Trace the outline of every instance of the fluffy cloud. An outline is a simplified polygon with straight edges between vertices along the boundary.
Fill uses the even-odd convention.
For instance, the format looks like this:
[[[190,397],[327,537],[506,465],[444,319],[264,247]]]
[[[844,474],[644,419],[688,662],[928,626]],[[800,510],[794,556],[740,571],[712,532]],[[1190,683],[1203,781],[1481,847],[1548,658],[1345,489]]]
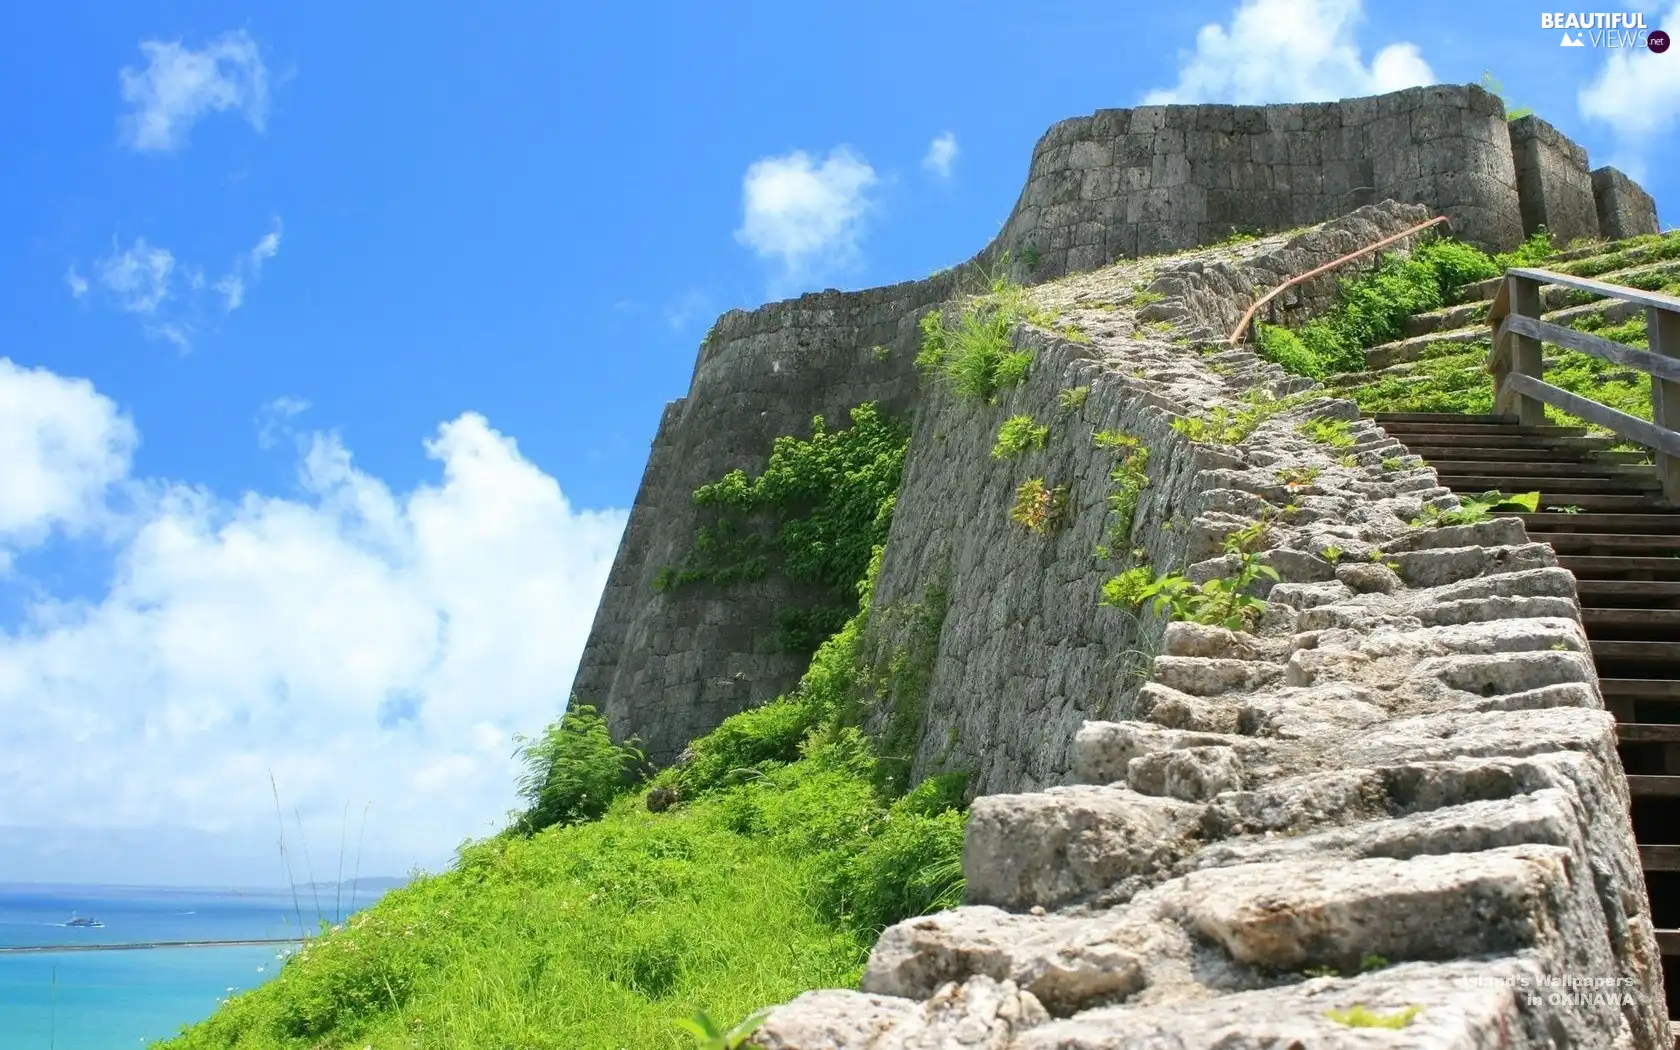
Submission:
[[[512,735],[537,730],[560,712],[624,522],[622,511],[584,512],[482,417],[469,413],[441,425],[424,448],[441,469],[441,480],[401,494],[356,467],[347,449],[331,433],[294,434],[300,494],[292,499],[249,492],[231,499],[185,484],[133,477],[125,468],[134,430],[91,386],[9,366],[0,373],[0,436],[12,466],[0,483],[0,515],[10,533],[38,534],[47,522],[93,520],[103,495],[128,507],[115,535],[111,578],[94,600],[35,599],[16,628],[0,635],[1,814],[14,827],[172,828],[224,836],[249,862],[238,871],[196,872],[183,860],[178,878],[268,880],[276,865],[271,770],[288,811],[297,806],[316,857],[337,837],[345,804],[372,802],[363,872],[442,865],[460,839],[486,833],[515,802]],[[50,419],[30,432],[11,409],[16,404]],[[295,416],[301,402],[269,406],[282,419]],[[86,871],[86,878],[112,878],[121,872]]]
[[[1198,33],[1194,51],[1181,55],[1178,83],[1174,87],[1152,91],[1143,99],[1145,104],[1224,102],[1242,104],[1321,101],[1381,93],[1434,82],[1434,74],[1412,43],[1393,43],[1380,50],[1367,66],[1355,38],[1355,29],[1363,16],[1361,0],[1242,0],[1227,26],[1207,24]]]
[[[197,52],[176,41],[144,40],[139,46],[148,59],[145,69],[123,68],[119,74],[122,96],[134,109],[122,118],[123,138],[135,150],[165,152],[185,146],[192,126],[208,113],[239,109],[254,129],[263,130],[268,106],[268,74],[255,41],[243,30],[222,35]]]
[[[867,194],[880,181],[872,167],[845,147],[835,148],[819,166],[804,150],[760,160],[750,166],[743,179],[744,219],[734,236],[762,257],[780,262],[784,283],[792,283],[855,260],[861,222],[871,203]]]
[[[923,168],[942,178],[949,178],[952,172],[952,165],[959,152],[955,134],[947,131],[932,140],[922,162]]]
[[[80,275],[73,264],[66,271],[63,278],[73,297],[79,299],[86,295],[89,288],[89,282]]]
[[[138,237],[129,248],[113,253],[95,262],[96,274],[102,286],[115,296],[119,307],[126,311],[148,315],[154,314],[161,303],[170,295],[172,278],[176,267],[176,261],[171,251],[166,248],[152,246],[142,237]]]
[[[14,551],[39,543],[57,528],[75,534],[98,524],[104,516],[104,494],[108,487],[126,475],[137,438],[132,422],[85,380],[66,379],[42,369],[23,369],[0,357],[0,461],[6,465],[0,484],[0,574],[8,570]]]
[[[224,308],[226,312],[232,312],[243,304],[246,290],[260,278],[264,263],[278,253],[282,225],[277,217],[273,222],[273,228],[258,241],[255,246],[236,260],[231,270],[211,287],[224,297]]]
[[[1577,103],[1582,116],[1602,121],[1612,126],[1623,152],[1617,159],[1639,178],[1643,164],[1644,147],[1669,135],[1680,120],[1680,66],[1673,54],[1653,55],[1643,49],[1607,49],[1608,56],[1597,77],[1579,90]],[[1648,19],[1646,24],[1672,30],[1680,25],[1680,4],[1673,5],[1663,17]]]

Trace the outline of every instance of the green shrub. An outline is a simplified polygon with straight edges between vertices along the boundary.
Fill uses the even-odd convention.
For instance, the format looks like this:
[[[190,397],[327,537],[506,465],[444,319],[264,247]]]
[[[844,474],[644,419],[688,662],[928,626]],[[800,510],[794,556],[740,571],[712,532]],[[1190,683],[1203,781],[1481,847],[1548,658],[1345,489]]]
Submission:
[[[573,824],[598,818],[616,797],[630,787],[645,768],[644,755],[632,744],[614,745],[605,722],[590,705],[574,706],[536,737],[517,736],[517,755],[526,766],[517,788],[528,807],[514,825],[526,835],[550,826]]]
[[[960,860],[966,815],[951,809],[931,816],[895,808],[887,813],[857,851],[839,860],[820,883],[819,899],[824,910],[860,933],[874,933],[903,919],[956,906],[962,902],[963,881]]]
[[[997,459],[1012,458],[1026,451],[1043,448],[1048,436],[1048,426],[1038,424],[1030,414],[1019,414],[1009,418],[1000,427],[996,441],[991,451],[991,457]]]
[[[689,744],[690,762],[674,771],[682,796],[688,798],[727,786],[740,780],[744,774],[763,772],[765,766],[786,764],[799,760],[802,741],[817,724],[819,713],[811,705],[796,699],[781,698],[774,702],[728,717],[713,730]]]

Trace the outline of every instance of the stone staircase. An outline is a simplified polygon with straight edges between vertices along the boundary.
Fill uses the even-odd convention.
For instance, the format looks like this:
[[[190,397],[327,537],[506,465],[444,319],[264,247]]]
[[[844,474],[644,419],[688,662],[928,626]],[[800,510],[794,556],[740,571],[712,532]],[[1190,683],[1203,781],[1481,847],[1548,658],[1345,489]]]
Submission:
[[[1639,464],[1636,453],[1613,451],[1611,438],[1589,436],[1582,427],[1522,426],[1500,416],[1423,413],[1378,413],[1373,419],[1437,471],[1440,483],[1462,497],[1497,490],[1506,494],[1539,491],[1539,511],[1521,514],[1531,539],[1551,544],[1560,567],[1574,572],[1582,617],[1605,704],[1618,723],[1618,749],[1627,777],[1651,912],[1665,963],[1665,987],[1669,1016],[1680,1017],[1680,943],[1680,509],[1662,499],[1654,468]]]

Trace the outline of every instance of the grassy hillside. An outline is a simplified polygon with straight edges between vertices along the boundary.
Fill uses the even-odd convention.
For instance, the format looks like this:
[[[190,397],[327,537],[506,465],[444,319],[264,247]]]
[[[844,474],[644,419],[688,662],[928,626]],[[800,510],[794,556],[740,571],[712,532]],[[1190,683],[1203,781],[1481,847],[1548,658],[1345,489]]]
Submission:
[[[907,432],[865,404],[839,432],[815,419],[811,437],[779,439],[763,476],[731,475],[696,492],[696,502],[716,511],[684,565],[661,574],[658,587],[727,586],[776,570],[830,585],[831,603],[816,617],[784,617],[777,644],[815,648],[810,668],[792,695],[732,718],[691,746],[692,758],[649,779],[634,745],[614,745],[595,711],[577,706],[536,739],[524,741],[526,812],[502,835],[464,847],[450,871],[417,879],[289,958],[274,981],[229,1000],[214,1016],[164,1045],[175,1050],[303,1050],[307,1048],[497,1048],[501,1050],[641,1050],[698,1045],[684,1024],[700,1013],[724,1028],[810,988],[855,985],[870,946],[886,924],[960,901],[963,775],[941,775],[903,792],[903,762],[858,727],[913,687],[918,654],[866,650],[872,586],[907,444]],[[911,609],[937,637],[942,607],[923,601]],[[809,639],[825,620],[842,624],[817,645]]]

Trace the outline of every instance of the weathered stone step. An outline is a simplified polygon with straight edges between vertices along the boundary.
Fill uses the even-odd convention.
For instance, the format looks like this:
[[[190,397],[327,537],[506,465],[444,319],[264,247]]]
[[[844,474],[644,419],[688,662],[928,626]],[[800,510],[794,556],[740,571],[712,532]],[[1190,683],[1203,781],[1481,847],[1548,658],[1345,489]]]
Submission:
[[[1430,346],[1443,343],[1456,344],[1467,344],[1491,339],[1491,328],[1486,325],[1475,325],[1396,340],[1368,349],[1363,353],[1367,370],[1376,371],[1419,360]]]
[[[1476,482],[1488,481],[1501,482],[1498,478],[1455,479],[1468,484],[1456,485],[1453,480],[1442,477],[1441,484],[1454,490],[1461,497],[1473,497],[1490,490],[1497,490],[1507,495],[1538,491],[1543,512],[1552,507],[1576,507],[1576,513],[1571,515],[1566,511],[1556,512],[1561,516],[1581,516],[1586,513],[1637,512],[1651,508],[1653,497],[1649,494],[1621,494],[1587,493],[1563,490],[1555,486],[1543,486],[1531,478],[1527,484],[1518,479],[1503,479],[1502,483],[1483,485]],[[1497,514],[1502,517],[1507,512],[1501,511]]]
[[[1561,502],[1587,508],[1587,503],[1572,499],[1563,500],[1552,497],[1583,495],[1602,497],[1626,495],[1638,501],[1644,493],[1660,492],[1660,483],[1654,478],[1643,478],[1636,476],[1589,476],[1569,477],[1547,476],[1519,476],[1488,471],[1474,474],[1448,473],[1436,464],[1440,483],[1460,494],[1471,494],[1495,490],[1507,494],[1537,491],[1541,494],[1541,505]]]
[[[1504,278],[1500,277],[1465,288],[1477,288],[1478,294],[1472,299],[1464,299],[1452,306],[1413,315],[1406,320],[1404,333],[1408,336],[1424,335],[1438,330],[1466,325],[1485,318],[1499,284]],[[1633,266],[1597,275],[1594,280],[1631,287],[1629,280],[1653,274],[1661,275],[1680,274],[1680,260],[1663,260]],[[1549,311],[1562,309],[1571,305],[1571,299],[1580,294],[1576,290],[1560,284],[1548,284],[1541,287],[1543,309]],[[1601,302],[1604,297],[1596,296],[1584,302],[1589,303]],[[1483,287],[1490,289],[1484,294],[1479,294]]]
[[[1591,479],[1647,481],[1650,488],[1661,488],[1653,466],[1625,465],[1587,460],[1567,462],[1533,460],[1467,459],[1462,460],[1443,458],[1430,459],[1426,458],[1439,474],[1456,476],[1494,474],[1539,479]]]
[[[1675,554],[1680,553],[1680,535],[1652,535],[1585,532],[1581,533],[1560,532],[1546,534],[1544,538],[1562,556],[1566,551],[1572,556],[1625,556]]]
[[[1566,513],[1541,511],[1537,512],[1514,512],[1510,515],[1523,519],[1532,537],[1538,541],[1551,542],[1550,532],[1611,533],[1673,535],[1680,534],[1680,515],[1671,512],[1649,511],[1634,513]]]
[[[1680,557],[1647,557],[1579,556],[1559,556],[1559,566],[1568,569],[1579,578],[1648,580],[1665,580],[1680,579]]]

